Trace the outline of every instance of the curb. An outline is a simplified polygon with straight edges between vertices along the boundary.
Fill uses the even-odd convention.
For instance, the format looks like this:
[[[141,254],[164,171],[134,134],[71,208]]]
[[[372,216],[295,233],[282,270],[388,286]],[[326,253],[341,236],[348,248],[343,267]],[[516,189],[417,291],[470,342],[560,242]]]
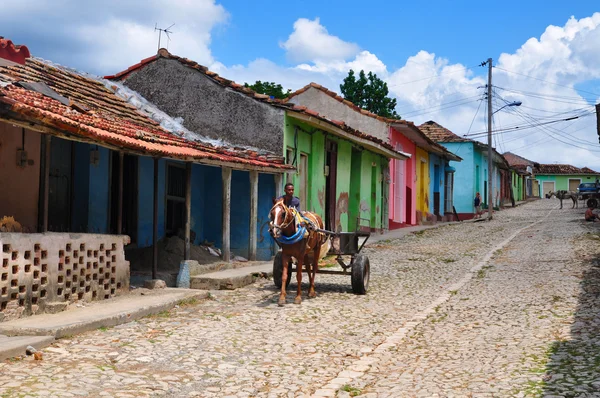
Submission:
[[[112,327],[165,311],[173,308],[183,300],[196,299],[204,299],[208,297],[208,292],[199,290],[179,289],[156,291],[149,294],[132,297],[127,295],[121,296],[111,302],[95,302],[88,306],[65,311],[54,314],[42,314],[6,322],[0,323],[0,360],[24,354],[26,346],[31,345],[38,350],[51,344],[54,340],[82,333],[104,327]]]

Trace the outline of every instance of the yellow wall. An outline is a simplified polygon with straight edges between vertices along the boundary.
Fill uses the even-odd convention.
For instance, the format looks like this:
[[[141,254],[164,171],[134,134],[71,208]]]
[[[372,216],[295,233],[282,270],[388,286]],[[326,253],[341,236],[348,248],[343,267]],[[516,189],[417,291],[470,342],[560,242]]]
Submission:
[[[429,167],[429,153],[417,147],[416,150],[416,168],[417,182],[416,186],[417,190],[416,205],[416,210],[421,212],[424,218],[429,211],[429,188],[430,184]]]

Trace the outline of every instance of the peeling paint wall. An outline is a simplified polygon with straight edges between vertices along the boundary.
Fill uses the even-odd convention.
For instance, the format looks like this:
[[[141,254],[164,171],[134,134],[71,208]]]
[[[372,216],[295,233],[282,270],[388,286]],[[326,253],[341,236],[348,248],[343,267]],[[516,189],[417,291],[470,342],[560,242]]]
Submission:
[[[358,217],[364,218],[371,221],[371,227],[377,229],[385,228],[382,209],[383,203],[382,187],[384,183],[382,165],[387,164],[388,159],[370,151],[358,150],[350,141],[328,134],[305,122],[286,116],[285,143],[286,149],[290,149],[292,154],[297,151],[297,160],[302,153],[308,155],[308,180],[306,196],[308,203],[302,203],[302,209],[313,211],[324,217],[326,208],[325,197],[326,178],[324,171],[326,153],[325,148],[326,139],[337,142],[337,165],[336,196],[333,201],[336,209],[335,220],[336,229],[343,231],[353,231],[356,227],[356,221]],[[302,198],[301,185],[301,175],[297,172],[289,177],[295,186],[295,195]],[[292,159],[288,159],[289,164],[293,159],[293,154]]]
[[[243,94],[219,85],[203,74],[172,59],[161,58],[128,75],[123,82],[126,86],[136,91],[172,117],[181,117],[186,128],[192,131],[214,139],[221,139],[233,144],[253,146],[279,154],[283,145],[283,136],[284,110],[262,103]]]
[[[288,174],[286,178],[294,184],[295,188],[295,196],[302,198],[306,198],[306,202],[301,204],[301,209],[312,211],[323,217],[325,213],[325,176],[324,172],[325,160],[325,141],[322,131],[306,123],[297,120],[286,115],[285,130],[285,141],[284,153],[287,157],[286,162],[291,165],[295,158],[297,170],[296,173]],[[301,155],[306,155],[308,159],[308,168],[306,177],[301,175],[299,166]],[[306,187],[306,192],[302,192],[301,178],[305,178],[308,183]]]

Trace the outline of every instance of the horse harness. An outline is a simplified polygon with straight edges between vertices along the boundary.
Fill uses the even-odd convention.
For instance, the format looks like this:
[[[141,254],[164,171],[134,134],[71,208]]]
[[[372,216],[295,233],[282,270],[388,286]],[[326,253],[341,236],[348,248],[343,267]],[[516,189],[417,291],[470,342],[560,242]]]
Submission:
[[[296,228],[296,233],[289,237],[281,236],[273,239],[284,245],[297,243],[303,239],[307,239],[307,250],[312,249],[310,237],[314,233],[318,234],[319,238],[316,242],[324,243],[327,237],[324,233],[315,231],[320,228],[319,227],[317,220],[312,217],[312,213],[308,212],[303,214],[293,207],[288,207],[284,205],[285,216],[281,226],[271,225],[269,229],[273,237],[272,230],[275,228],[282,230],[288,227],[293,222],[295,222]],[[287,221],[289,216],[289,221]]]

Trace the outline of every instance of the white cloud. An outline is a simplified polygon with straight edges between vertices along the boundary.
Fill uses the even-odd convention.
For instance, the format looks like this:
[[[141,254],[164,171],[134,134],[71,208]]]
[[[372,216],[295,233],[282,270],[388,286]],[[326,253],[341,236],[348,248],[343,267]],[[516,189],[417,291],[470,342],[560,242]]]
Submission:
[[[3,24],[4,31],[22,32],[13,41],[28,45],[33,55],[40,56],[63,64],[99,74],[110,74],[118,72],[156,53],[159,33],[154,30],[156,24],[161,28],[165,28],[176,22],[172,29],[171,42],[162,34],[161,45],[174,53],[181,54],[206,64],[214,62],[210,49],[211,33],[214,27],[227,22],[229,16],[225,9],[214,0],[106,0],[102,1],[86,0],[84,7],[76,0],[41,1],[37,0],[9,0],[7,4],[3,4],[3,12],[7,15],[19,15],[25,12],[29,20],[36,22],[24,28],[18,25],[23,23],[20,18],[10,19]]]
[[[562,27],[550,26],[537,38],[528,39],[514,54],[501,54],[494,63],[493,82],[496,92],[493,109],[497,110],[504,104],[497,96],[509,101],[522,100],[523,106],[505,108],[494,115],[494,130],[518,126],[522,128],[493,135],[493,144],[500,152],[511,151],[539,163],[566,163],[581,167],[586,166],[600,171],[600,149],[595,127],[595,115],[553,124],[539,125],[546,122],[574,115],[576,109],[593,110],[588,101],[595,103],[599,97],[579,92],[574,87],[580,87],[590,80],[600,78],[600,54],[597,50],[597,44],[600,40],[600,13],[578,20],[571,18]],[[268,80],[278,82],[286,88],[298,89],[312,80],[339,93],[339,85],[349,69],[371,70],[387,81],[391,95],[397,98],[399,115],[420,124],[428,120],[435,120],[459,135],[479,133],[471,138],[487,143],[486,101],[482,102],[487,82],[486,68],[469,69],[463,65],[424,50],[410,57],[402,67],[392,71],[374,54],[366,50],[327,58],[316,55],[321,49],[319,41],[314,39],[309,42],[319,44],[314,52],[310,45],[285,48],[304,60],[294,67],[284,67],[263,59],[229,68],[221,66],[220,73],[240,81]],[[317,31],[327,32],[317,21],[299,20],[294,26],[294,34],[304,31],[300,21],[311,23],[318,27]],[[537,128],[524,128],[533,125]]]
[[[341,40],[339,37],[330,35],[325,27],[320,24],[319,18],[312,20],[301,18],[294,23],[294,30],[290,35],[287,41],[280,43],[280,46],[287,51],[288,58],[293,62],[319,61],[323,62],[330,61],[343,61],[357,54],[359,50],[358,45]]]
[[[7,15],[19,15],[26,12],[30,21],[37,21],[19,29],[22,20],[14,18],[3,22],[4,32],[21,31],[23,36],[12,38],[17,44],[37,41],[39,48],[30,48],[35,56],[44,50],[48,59],[94,73],[115,73],[156,52],[157,34],[153,29],[156,22],[163,28],[175,22],[173,40],[169,45],[170,51],[206,65],[225,77],[239,82],[274,81],[294,90],[314,81],[339,93],[339,86],[349,69],[372,71],[389,83],[390,95],[397,97],[399,115],[418,124],[433,119],[459,135],[486,131],[485,112],[486,104],[480,102],[487,80],[485,68],[469,69],[448,54],[435,54],[425,49],[408,58],[401,68],[391,70],[373,52],[331,34],[318,18],[312,20],[301,18],[296,21],[287,40],[280,45],[294,66],[282,66],[262,57],[241,65],[224,65],[216,61],[210,52],[211,32],[218,26],[227,23],[229,16],[226,10],[214,0],[129,0],[87,1],[83,8],[74,0],[58,0],[52,3],[38,0],[10,0],[2,8]],[[600,101],[600,96],[575,90],[577,88],[597,92],[589,83],[600,79],[600,12],[587,18],[566,20],[564,26],[550,26],[536,38],[524,38],[522,46],[513,53],[504,53],[494,57],[493,82],[497,94],[507,101],[522,100],[522,107],[504,109],[494,115],[495,128],[539,124],[573,115],[575,109],[593,110],[591,104]],[[583,118],[498,134],[493,144],[501,151],[512,151],[529,159],[543,163],[569,163],[580,167],[587,166],[600,171],[600,155],[594,115]],[[494,110],[502,107],[503,102],[494,102]],[[476,138],[487,142],[484,134]]]

